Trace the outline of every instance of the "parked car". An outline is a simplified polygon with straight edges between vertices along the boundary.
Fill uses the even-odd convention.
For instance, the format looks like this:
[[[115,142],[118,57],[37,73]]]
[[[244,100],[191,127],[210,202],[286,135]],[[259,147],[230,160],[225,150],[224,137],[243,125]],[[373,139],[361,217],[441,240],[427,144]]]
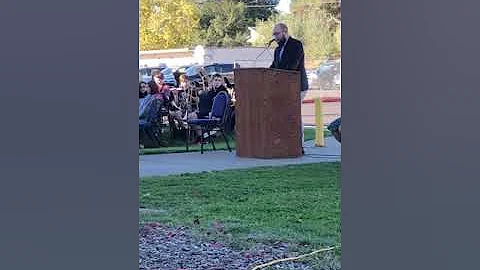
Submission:
[[[173,73],[174,77],[178,84],[180,83],[179,78],[181,75],[186,74],[186,70],[190,67],[192,66],[190,65],[186,65],[188,66],[182,66],[174,70]]]
[[[151,79],[151,74],[152,70],[157,69],[161,71],[164,75],[164,80],[166,84],[176,88],[178,84],[173,73],[172,69],[167,67],[166,65],[161,65],[157,67],[151,67],[143,68],[139,69],[140,77],[140,81],[149,82]]]
[[[207,75],[212,75],[216,73],[220,74],[221,75],[228,80],[229,84],[234,82],[234,69],[235,67],[233,63],[231,64],[221,63],[223,64],[215,63],[214,64],[208,65],[204,67],[205,71],[206,71]]]
[[[141,76],[141,81],[147,82],[151,80],[151,74],[152,70],[157,69],[162,70],[166,68],[167,66],[164,64],[160,64],[159,66],[155,67],[145,67],[139,68],[140,78]]]
[[[335,60],[331,60],[324,63],[320,65],[316,72],[316,77],[313,81],[315,86],[317,86],[322,90],[339,90],[341,81],[340,78],[341,73],[340,64],[340,59]]]
[[[317,73],[317,71],[315,70],[307,70],[306,73],[307,73],[307,77],[309,81],[309,83],[310,83],[318,78]]]
[[[233,73],[234,65],[235,64],[225,64],[213,63],[215,64],[207,65],[204,67],[208,75],[209,74],[217,73],[224,74],[228,74]]]
[[[206,76],[206,72],[202,65],[194,65],[185,69],[185,74],[190,81],[197,81],[197,82],[201,81],[202,76]]]
[[[161,71],[164,75],[164,80],[166,84],[171,86],[173,87],[177,87],[178,85],[178,84],[173,73],[172,69],[167,67],[167,68],[162,69]]]

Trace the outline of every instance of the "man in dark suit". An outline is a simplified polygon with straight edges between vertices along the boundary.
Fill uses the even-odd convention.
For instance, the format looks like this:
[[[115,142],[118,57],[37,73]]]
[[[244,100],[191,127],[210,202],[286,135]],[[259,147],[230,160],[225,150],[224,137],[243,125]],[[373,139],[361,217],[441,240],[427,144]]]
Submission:
[[[270,67],[270,68],[300,71],[301,88],[299,89],[301,97],[301,102],[302,102],[308,89],[308,81],[305,68],[304,59],[304,52],[302,42],[288,35],[288,28],[284,23],[279,23],[274,26],[273,31],[273,37],[278,45],[274,53],[274,59]],[[301,129],[302,147],[303,147],[304,138],[303,127],[303,121],[302,123],[302,131]]]

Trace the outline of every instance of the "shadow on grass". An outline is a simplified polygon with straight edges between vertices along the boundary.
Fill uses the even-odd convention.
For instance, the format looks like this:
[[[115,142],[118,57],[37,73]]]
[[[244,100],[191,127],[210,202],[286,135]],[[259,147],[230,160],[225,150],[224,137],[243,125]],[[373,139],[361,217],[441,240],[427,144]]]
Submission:
[[[173,153],[182,153],[187,152],[186,149],[185,141],[181,140],[177,140],[172,142],[170,146],[158,148],[148,148],[140,150],[140,155],[168,154]],[[315,129],[311,128],[305,128],[304,135],[305,141],[315,140]],[[222,136],[215,139],[215,145],[217,150],[228,150],[227,146]],[[230,146],[234,151],[236,143],[233,135],[227,135]],[[199,145],[189,145],[189,152],[198,152],[201,150]],[[204,151],[214,151],[210,143],[204,145]],[[328,130],[324,130],[324,136],[327,137],[332,135]]]

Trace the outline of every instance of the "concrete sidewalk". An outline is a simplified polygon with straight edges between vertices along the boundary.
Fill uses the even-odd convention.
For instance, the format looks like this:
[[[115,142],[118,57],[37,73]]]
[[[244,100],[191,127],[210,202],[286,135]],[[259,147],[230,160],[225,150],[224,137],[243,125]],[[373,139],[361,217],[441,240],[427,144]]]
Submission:
[[[339,143],[332,137],[325,137],[326,147],[315,147],[313,141],[305,142],[305,155],[299,158],[283,159],[262,159],[240,158],[236,156],[235,152],[222,151],[206,152],[203,155],[198,152],[152,155],[144,155],[139,157],[139,177],[156,176],[161,176],[186,173],[194,173],[206,171],[217,171],[231,169],[238,169],[268,166],[279,166],[295,164],[301,164],[340,161],[341,148]]]

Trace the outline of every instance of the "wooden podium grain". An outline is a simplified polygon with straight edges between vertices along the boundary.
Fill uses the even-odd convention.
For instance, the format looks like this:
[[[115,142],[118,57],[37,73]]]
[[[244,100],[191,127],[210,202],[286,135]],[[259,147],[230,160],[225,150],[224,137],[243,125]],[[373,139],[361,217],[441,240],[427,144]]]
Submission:
[[[236,153],[239,157],[262,158],[266,159],[277,158],[287,158],[298,157],[302,155],[301,134],[300,77],[297,71],[282,70],[265,68],[242,68],[234,70],[235,89],[236,135]]]

